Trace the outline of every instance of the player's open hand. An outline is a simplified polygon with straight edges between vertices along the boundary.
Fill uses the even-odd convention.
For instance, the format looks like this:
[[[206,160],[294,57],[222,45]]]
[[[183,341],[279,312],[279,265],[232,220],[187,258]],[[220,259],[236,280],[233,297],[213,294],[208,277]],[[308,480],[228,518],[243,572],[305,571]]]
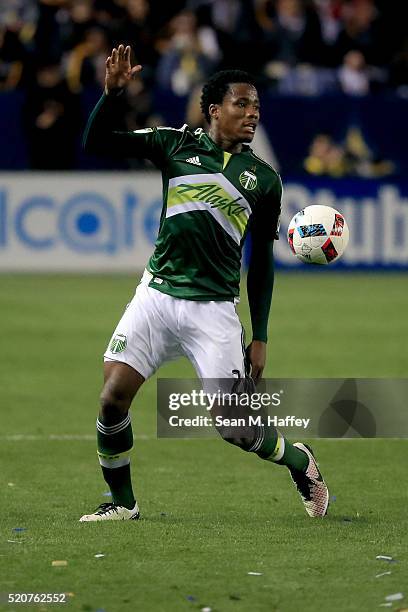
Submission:
[[[105,93],[108,94],[111,90],[125,87],[135,75],[142,70],[142,65],[135,65],[132,69],[130,57],[131,51],[130,45],[126,47],[122,44],[112,50],[112,54],[107,58],[106,63],[105,86]]]
[[[247,357],[250,363],[251,367],[251,375],[256,385],[262,377],[263,372],[266,362],[266,343],[258,340],[253,340],[246,350]]]

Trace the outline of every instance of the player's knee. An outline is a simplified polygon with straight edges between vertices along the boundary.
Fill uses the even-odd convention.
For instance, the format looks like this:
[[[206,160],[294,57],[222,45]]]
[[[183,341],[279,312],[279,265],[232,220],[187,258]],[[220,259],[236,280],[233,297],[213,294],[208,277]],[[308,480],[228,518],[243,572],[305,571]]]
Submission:
[[[231,432],[231,429],[227,427],[225,428],[219,427],[221,428],[217,428],[218,432],[223,439],[225,441],[231,444],[240,448],[245,451],[249,451],[253,445],[254,437],[251,432],[247,434],[241,431],[239,436],[235,435]]]
[[[130,407],[131,399],[118,388],[113,387],[107,384],[103,389],[100,398],[100,413],[105,421],[109,421],[116,422],[126,415]]]

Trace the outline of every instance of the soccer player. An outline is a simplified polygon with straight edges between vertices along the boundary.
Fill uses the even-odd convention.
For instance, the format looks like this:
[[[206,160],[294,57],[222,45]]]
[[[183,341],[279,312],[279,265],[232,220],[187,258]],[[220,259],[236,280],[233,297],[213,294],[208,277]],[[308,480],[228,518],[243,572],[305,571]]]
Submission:
[[[97,425],[98,455],[104,478],[112,492],[112,502],[102,504],[91,514],[82,516],[81,521],[124,520],[139,518],[139,509],[132,489],[129,453],[134,444],[129,409],[139,387],[166,361],[184,355],[190,359],[200,379],[245,378],[246,366],[242,328],[234,307],[239,289],[242,244],[248,231],[252,234],[252,247],[247,282],[252,328],[252,340],[246,352],[252,378],[257,382],[262,375],[266,360],[267,326],[274,280],[273,243],[277,236],[282,190],[279,174],[252,151],[247,143],[252,141],[260,115],[258,94],[251,75],[241,71],[224,71],[214,74],[202,89],[201,108],[209,124],[208,134],[200,128],[193,132],[185,125],[179,129],[167,127],[149,128],[129,132],[117,131],[122,91],[142,66],[131,66],[130,47],[119,45],[106,60],[105,92],[92,113],[85,131],[84,144],[87,151],[99,154],[150,159],[161,171],[163,182],[163,207],[156,245],[135,295],[118,324],[104,356],[104,383]],[[225,439],[264,460],[287,466],[309,516],[325,516],[328,504],[328,491],[310,448],[302,443],[290,444],[277,429],[259,429],[252,439]]]

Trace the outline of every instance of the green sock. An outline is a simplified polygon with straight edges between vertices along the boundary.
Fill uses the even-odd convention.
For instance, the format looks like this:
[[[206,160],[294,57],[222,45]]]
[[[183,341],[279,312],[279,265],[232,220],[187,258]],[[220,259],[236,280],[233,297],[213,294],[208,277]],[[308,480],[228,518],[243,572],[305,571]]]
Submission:
[[[285,465],[290,469],[305,471],[309,462],[307,455],[301,450],[294,446],[284,438],[280,431],[275,428],[269,428],[262,444],[256,454],[262,459],[274,462],[281,465]]]
[[[133,446],[133,435],[129,413],[121,422],[115,425],[107,426],[102,423],[100,419],[97,420],[97,443],[99,460],[102,470],[104,478],[109,487],[112,494],[112,501],[117,504],[124,506],[130,509],[134,507],[135,503],[135,499],[132,487],[130,469],[130,452]]]
[[[285,439],[284,438],[285,447],[283,457],[278,461],[275,462],[279,464],[289,467],[287,468],[305,472],[309,463],[309,459],[306,453],[296,447]]]

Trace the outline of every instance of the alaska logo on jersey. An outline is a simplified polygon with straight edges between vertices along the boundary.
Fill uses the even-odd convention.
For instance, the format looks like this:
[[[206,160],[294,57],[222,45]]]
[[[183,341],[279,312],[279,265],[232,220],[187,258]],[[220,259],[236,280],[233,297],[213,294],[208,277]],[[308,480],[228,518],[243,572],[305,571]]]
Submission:
[[[207,212],[230,236],[239,245],[244,235],[249,218],[252,213],[251,206],[242,193],[224,176],[220,173],[207,174],[184,175],[170,179],[167,200],[166,219],[181,214],[203,211]]]
[[[237,203],[244,198],[239,197],[232,199],[223,191],[222,187],[216,184],[206,184],[198,185],[180,184],[177,189],[178,193],[183,196],[187,194],[190,197],[197,200],[206,202],[213,208],[219,208],[226,212],[226,214],[230,216],[232,215],[236,216],[246,210],[246,206]]]
[[[257,179],[256,175],[252,172],[248,170],[246,170],[239,175],[239,179],[241,186],[245,189],[250,191],[255,189],[257,185]]]

